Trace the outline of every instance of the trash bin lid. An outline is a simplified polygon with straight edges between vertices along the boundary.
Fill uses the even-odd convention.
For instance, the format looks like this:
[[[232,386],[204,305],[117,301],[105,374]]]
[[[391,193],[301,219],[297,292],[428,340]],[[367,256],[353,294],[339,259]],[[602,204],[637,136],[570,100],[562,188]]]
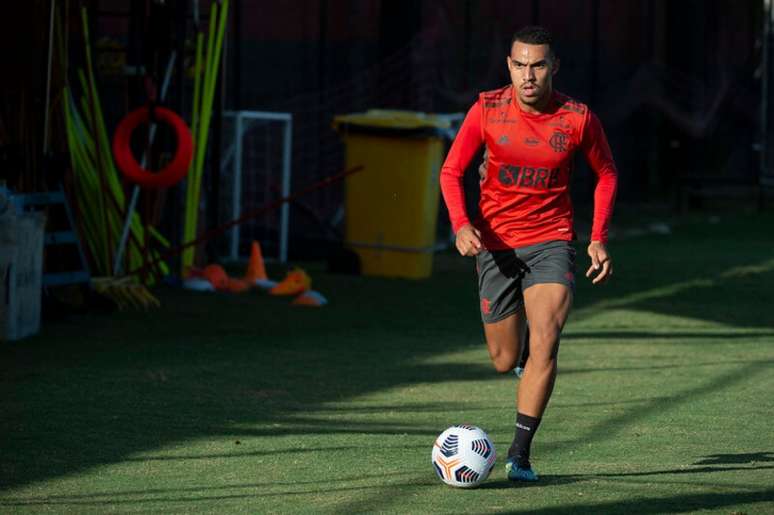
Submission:
[[[450,126],[450,120],[422,112],[397,110],[371,109],[365,112],[341,115],[335,116],[333,122],[334,129],[340,132],[407,137],[437,137],[443,135]]]

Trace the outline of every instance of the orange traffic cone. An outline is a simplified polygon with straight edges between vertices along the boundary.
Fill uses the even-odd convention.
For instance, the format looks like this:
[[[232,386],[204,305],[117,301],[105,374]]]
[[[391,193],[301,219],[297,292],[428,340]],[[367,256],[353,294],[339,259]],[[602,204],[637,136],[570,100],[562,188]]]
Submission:
[[[206,279],[218,290],[226,289],[228,284],[229,277],[221,265],[215,264],[210,264],[205,267],[202,272],[202,276]]]
[[[233,278],[229,278],[225,288],[232,293],[240,293],[248,291],[254,284],[243,279]]]
[[[297,295],[310,289],[311,285],[311,279],[305,271],[299,268],[296,268],[288,273],[285,279],[269,290],[269,293],[273,295]]]
[[[251,253],[247,270],[243,279],[253,285],[257,280],[268,280],[260,246],[257,241],[253,241],[251,249]]]
[[[318,307],[323,306],[327,303],[327,299],[318,292],[313,290],[309,290],[302,293],[291,302],[292,305]]]

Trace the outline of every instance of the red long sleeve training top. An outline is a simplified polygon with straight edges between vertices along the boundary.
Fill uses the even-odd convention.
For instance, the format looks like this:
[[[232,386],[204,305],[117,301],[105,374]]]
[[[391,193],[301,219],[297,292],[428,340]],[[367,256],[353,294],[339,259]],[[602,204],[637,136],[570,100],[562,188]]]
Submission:
[[[598,119],[585,105],[557,92],[553,93],[547,113],[534,114],[522,111],[510,85],[499,89],[483,93],[469,111],[451,147],[440,174],[441,188],[455,233],[470,221],[466,213],[462,178],[465,170],[482,144],[487,146],[486,178],[482,181],[479,205],[480,217],[472,223],[482,234],[482,242],[485,248],[494,250],[520,247],[552,240],[570,240],[574,238],[569,182],[573,152],[580,150],[598,179],[594,195],[594,212],[591,240],[606,243],[617,186],[617,172],[605,134]]]

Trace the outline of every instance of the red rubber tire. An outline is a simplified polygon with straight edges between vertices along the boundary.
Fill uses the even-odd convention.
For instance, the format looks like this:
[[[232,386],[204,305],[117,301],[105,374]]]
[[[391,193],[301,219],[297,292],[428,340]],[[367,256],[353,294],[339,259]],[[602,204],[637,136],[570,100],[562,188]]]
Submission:
[[[174,158],[163,168],[155,173],[142,168],[132,153],[130,144],[132,132],[141,124],[150,122],[150,111],[148,107],[141,107],[129,113],[119,124],[115,132],[112,146],[115,162],[119,169],[128,180],[143,187],[158,189],[170,187],[184,178],[188,172],[193,155],[193,142],[190,130],[184,120],[170,109],[159,107],[154,107],[154,116],[158,121],[168,124],[174,130],[177,145]]]

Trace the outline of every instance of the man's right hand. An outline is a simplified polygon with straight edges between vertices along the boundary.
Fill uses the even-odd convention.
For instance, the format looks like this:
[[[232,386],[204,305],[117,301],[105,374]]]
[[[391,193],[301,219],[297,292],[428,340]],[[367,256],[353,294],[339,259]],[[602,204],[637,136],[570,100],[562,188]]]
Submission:
[[[457,231],[456,236],[456,246],[459,252],[463,256],[475,256],[479,254],[483,248],[481,241],[481,236],[480,231],[475,228],[470,224],[466,224]]]

